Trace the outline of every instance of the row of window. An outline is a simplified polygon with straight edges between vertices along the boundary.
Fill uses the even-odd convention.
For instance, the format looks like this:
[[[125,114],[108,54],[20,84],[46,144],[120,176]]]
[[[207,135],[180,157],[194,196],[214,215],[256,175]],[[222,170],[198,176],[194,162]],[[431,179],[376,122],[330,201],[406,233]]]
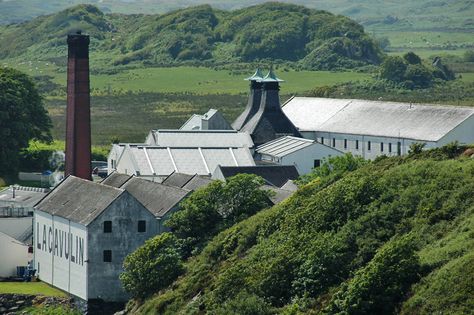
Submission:
[[[401,142],[397,142],[397,154],[401,156]],[[343,145],[344,149],[348,149],[348,141],[349,140],[345,139],[343,141]],[[372,145],[371,141],[367,141],[367,150],[370,151],[372,150]],[[380,144],[380,151],[384,153],[385,147],[383,141]],[[392,145],[392,143],[388,143],[388,152],[391,153],[393,152]],[[359,140],[355,140],[355,149],[359,151]],[[336,147],[336,138],[332,138],[332,147]],[[324,144],[324,137],[321,137],[321,143]]]
[[[103,232],[106,233],[112,233],[112,221],[104,221],[103,224]],[[139,222],[138,220],[137,230],[139,233],[143,233],[146,232],[146,221],[144,220],[140,220]]]

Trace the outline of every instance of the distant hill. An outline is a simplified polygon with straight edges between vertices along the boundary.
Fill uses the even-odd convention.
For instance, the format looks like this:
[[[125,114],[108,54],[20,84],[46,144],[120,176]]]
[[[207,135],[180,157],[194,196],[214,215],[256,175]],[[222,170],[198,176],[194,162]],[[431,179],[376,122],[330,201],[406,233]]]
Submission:
[[[106,14],[93,5],[79,5],[51,15],[39,17],[27,22],[0,27],[0,35],[2,42],[0,49],[0,59],[11,58],[46,60],[63,63],[66,54],[65,35],[79,29],[91,35],[92,39],[91,49],[96,67],[137,63],[149,65],[171,65],[186,62],[202,62],[217,63],[265,61],[279,60],[297,62],[300,67],[306,69],[330,69],[351,68],[380,62],[382,53],[365,32],[362,26],[346,17],[333,15],[329,12],[311,9],[301,6],[279,3],[268,3],[233,11],[225,11],[214,9],[208,4],[175,11],[161,15],[140,15]]]
[[[470,0],[420,0],[416,1],[406,0],[398,1],[378,0],[287,0],[285,2],[303,5],[312,8],[327,10],[334,13],[348,16],[373,29],[387,26],[413,30],[425,30],[429,28],[440,29],[474,29],[474,3]],[[228,10],[241,8],[265,2],[265,0],[172,0],[66,0],[0,0],[0,24],[29,20],[40,15],[54,13],[80,3],[88,3],[97,5],[103,12],[126,13],[132,14],[139,13],[153,14],[169,12],[169,11],[202,4],[209,4],[216,8]]]

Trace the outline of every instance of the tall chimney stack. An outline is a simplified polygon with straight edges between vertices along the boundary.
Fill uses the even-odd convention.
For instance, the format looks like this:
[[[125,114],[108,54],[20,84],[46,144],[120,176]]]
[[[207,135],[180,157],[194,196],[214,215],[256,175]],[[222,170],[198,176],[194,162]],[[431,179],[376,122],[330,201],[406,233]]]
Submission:
[[[89,35],[82,35],[80,31],[75,34],[67,36],[68,50],[67,83],[67,106],[66,129],[66,145],[65,176],[72,175],[85,179],[91,180],[91,134],[90,111],[90,93],[89,70]]]
[[[249,97],[247,105],[245,109],[241,114],[232,124],[233,129],[237,130],[241,130],[242,128],[257,112],[259,108],[261,99],[262,91],[262,85],[261,81],[263,78],[263,74],[258,67],[256,71],[250,78],[244,79],[250,81],[250,90]]]

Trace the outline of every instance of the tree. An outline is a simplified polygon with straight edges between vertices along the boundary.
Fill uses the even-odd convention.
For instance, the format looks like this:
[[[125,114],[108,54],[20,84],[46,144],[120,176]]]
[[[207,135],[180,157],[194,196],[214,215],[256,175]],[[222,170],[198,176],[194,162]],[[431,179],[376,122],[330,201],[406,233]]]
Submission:
[[[380,74],[381,78],[396,82],[402,82],[404,79],[405,72],[407,68],[407,65],[404,59],[398,56],[388,56],[384,61],[381,66],[381,70]]]
[[[165,223],[177,237],[187,241],[187,245],[192,247],[205,242],[220,231],[254,214],[260,210],[270,205],[269,197],[271,193],[260,188],[264,183],[263,178],[250,174],[240,174],[227,179],[227,182],[215,181],[203,188],[197,190],[181,203],[180,210],[173,214]]]
[[[52,140],[50,132],[51,125],[51,121],[46,111],[43,106],[42,99],[37,90],[32,80],[26,75],[16,70],[7,68],[0,68],[0,175],[10,179],[15,178],[18,170],[20,151],[28,146],[29,140],[35,139],[48,142]]]
[[[422,62],[421,58],[419,56],[412,52],[407,52],[403,57],[408,63],[409,64],[415,65],[416,64],[421,64]]]
[[[330,182],[338,179],[347,172],[351,172],[368,163],[369,162],[363,159],[364,158],[357,156],[353,156],[350,152],[340,156],[331,157],[323,162],[320,167],[314,168],[311,173],[307,174],[303,176],[299,179],[298,184],[306,184],[318,178],[322,182]]]
[[[135,251],[126,257],[123,264],[124,272],[120,275],[120,279],[126,291],[130,293],[133,298],[144,298],[170,285],[182,273],[184,269],[176,237],[170,233],[163,233],[147,241]]]

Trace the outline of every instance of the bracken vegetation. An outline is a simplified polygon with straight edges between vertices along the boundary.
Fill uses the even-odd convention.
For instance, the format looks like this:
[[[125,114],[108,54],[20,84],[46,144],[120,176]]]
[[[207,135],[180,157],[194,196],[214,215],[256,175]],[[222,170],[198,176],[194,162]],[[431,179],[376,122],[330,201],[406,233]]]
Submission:
[[[413,153],[406,157],[382,158],[366,165],[339,168],[347,170],[332,180],[326,180],[331,174],[322,174],[300,188],[296,194],[278,206],[262,211],[220,233],[210,241],[200,254],[190,258],[185,265],[185,272],[173,285],[142,302],[131,301],[128,307],[132,312],[142,314],[404,314],[430,314],[434,312],[456,314],[468,314],[474,305],[474,285],[472,281],[474,236],[474,159],[460,155],[466,149],[452,144],[443,148]]]

